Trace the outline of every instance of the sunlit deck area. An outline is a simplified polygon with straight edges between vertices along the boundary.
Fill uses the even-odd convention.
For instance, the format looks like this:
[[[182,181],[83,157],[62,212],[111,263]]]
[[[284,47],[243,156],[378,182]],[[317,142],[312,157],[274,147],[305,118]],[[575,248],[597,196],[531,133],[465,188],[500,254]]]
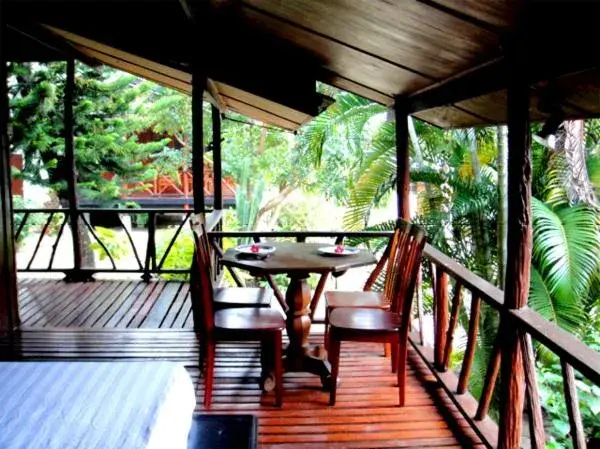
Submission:
[[[68,283],[58,279],[27,278],[19,280],[19,309],[23,327],[43,328],[154,328],[193,328],[189,283],[177,281],[155,281],[147,282],[132,280],[103,280],[81,283]]]
[[[397,387],[389,366],[389,359],[383,356],[380,344],[351,344],[343,350],[337,405],[328,407],[328,394],[321,389],[319,379],[307,373],[287,373],[284,377],[284,400],[282,409],[275,408],[273,395],[261,396],[258,384],[260,365],[257,344],[235,342],[217,346],[214,400],[210,413],[252,413],[259,418],[259,443],[261,448],[388,447],[477,447],[480,443],[467,423],[445,395],[415,351],[411,350],[409,357],[407,404],[401,408],[397,406]],[[12,342],[2,339],[0,349],[3,358],[34,360],[170,360],[184,362],[192,377],[196,390],[198,403],[202,404],[203,382],[199,377],[197,339],[192,330],[102,329],[85,330],[69,329],[23,330]],[[315,335],[312,339],[316,344],[322,338]],[[197,410],[205,414],[202,406],[198,405]]]

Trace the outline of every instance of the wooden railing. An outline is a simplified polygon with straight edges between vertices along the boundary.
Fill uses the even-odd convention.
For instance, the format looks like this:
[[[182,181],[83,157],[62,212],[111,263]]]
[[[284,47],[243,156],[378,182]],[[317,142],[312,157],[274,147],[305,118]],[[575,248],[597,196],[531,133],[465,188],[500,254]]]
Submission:
[[[433,351],[417,343],[413,344],[428,363],[450,397],[474,429],[489,447],[495,447],[498,439],[498,428],[488,415],[501,367],[502,342],[508,333],[516,333],[522,336],[522,341],[526,394],[525,406],[528,412],[531,448],[544,448],[546,443],[542,409],[537,385],[535,361],[532,339],[543,345],[557,356],[561,362],[566,405],[571,430],[570,434],[575,448],[585,448],[586,444],[575,382],[574,369],[595,384],[600,386],[600,354],[557,326],[529,308],[507,310],[503,308],[504,292],[476,275],[452,259],[429,245],[425,249],[425,265],[430,274],[434,304],[434,338]],[[477,349],[477,341],[481,337],[480,318],[483,303],[500,314],[500,325],[496,331],[493,346],[486,370],[483,389],[479,399],[475,399],[467,390]],[[453,347],[453,342],[462,302],[466,298],[465,291],[470,293],[470,307],[468,313],[467,343],[462,361],[456,368],[458,375],[448,369]],[[455,281],[450,295],[450,279]]]
[[[43,217],[41,226],[36,229],[37,237],[33,251],[26,264],[17,268],[21,272],[52,272],[65,273],[70,279],[77,280],[89,278],[95,273],[141,273],[144,280],[148,280],[155,274],[176,274],[185,275],[189,274],[189,268],[165,268],[165,263],[193,212],[189,210],[179,209],[120,209],[80,208],[75,211],[80,224],[89,234],[92,242],[96,243],[109,261],[111,268],[77,266],[73,256],[74,265],[68,268],[55,266],[56,257],[62,255],[58,253],[59,244],[63,241],[65,228],[69,225],[70,213],[69,209],[57,208],[49,209],[14,209],[13,213],[19,217],[19,224],[15,231],[15,240],[19,241],[24,230],[36,214]],[[110,244],[106,242],[91,223],[91,215],[113,214],[118,223],[118,228],[123,230],[134,260],[134,267],[117,267],[117,257],[110,248]],[[157,254],[157,219],[158,215],[176,215],[181,217],[162,254]],[[137,247],[131,232],[122,220],[125,215],[145,218],[147,237],[145,249]],[[56,233],[50,237],[53,241],[47,265],[42,268],[34,268],[33,266],[38,257],[43,240],[48,237],[48,232],[51,226],[56,227]],[[207,215],[207,227],[212,230],[220,226],[222,211],[214,211]],[[73,244],[72,251],[76,250]]]
[[[424,345],[422,308],[423,286],[420,282],[416,300],[419,332],[412,332],[411,343],[426,362],[450,398],[487,447],[497,447],[499,426],[488,416],[500,372],[502,338],[509,332],[518,332],[524,336],[523,360],[525,365],[526,403],[529,420],[531,448],[544,448],[546,441],[541,403],[537,386],[535,360],[532,339],[552,351],[560,360],[562,365],[566,401],[574,447],[579,448],[586,447],[583,426],[579,409],[574,370],[594,383],[600,386],[600,354],[588,347],[572,335],[564,331],[530,308],[504,311],[504,292],[430,245],[425,245],[423,269],[430,282],[433,298],[434,314],[433,348]],[[284,238],[290,238],[300,241],[317,238],[327,238],[339,243],[349,240],[367,242],[377,239],[389,239],[391,232],[210,232],[210,236],[217,259],[223,254],[220,242],[225,238],[250,239],[256,242]],[[483,389],[479,398],[475,398],[468,390],[481,331],[480,322],[483,307],[488,307],[500,315],[508,313],[509,321],[504,317],[503,323],[510,322],[512,326],[499,326],[486,371]],[[467,308],[468,324],[465,329],[467,342],[462,361],[455,367],[450,366],[459,316]],[[233,273],[234,282],[241,284],[241,280]],[[471,303],[468,308],[463,306],[469,298]]]

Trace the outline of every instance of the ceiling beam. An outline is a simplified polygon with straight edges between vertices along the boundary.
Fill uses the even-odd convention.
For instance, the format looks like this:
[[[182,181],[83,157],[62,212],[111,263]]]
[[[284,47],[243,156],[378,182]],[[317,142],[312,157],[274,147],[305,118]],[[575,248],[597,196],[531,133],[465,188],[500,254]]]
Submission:
[[[446,106],[483,95],[501,90],[507,87],[507,79],[509,68],[504,59],[497,59],[465,72],[422,90],[408,97],[408,106],[410,114],[442,106]],[[565,55],[560,64],[556,63],[556,57],[537,55],[531,54],[531,67],[527,82],[531,85],[542,81],[551,80],[570,74],[585,71],[600,66],[600,56],[595,54],[586,55],[582,58],[577,55],[572,57]]]

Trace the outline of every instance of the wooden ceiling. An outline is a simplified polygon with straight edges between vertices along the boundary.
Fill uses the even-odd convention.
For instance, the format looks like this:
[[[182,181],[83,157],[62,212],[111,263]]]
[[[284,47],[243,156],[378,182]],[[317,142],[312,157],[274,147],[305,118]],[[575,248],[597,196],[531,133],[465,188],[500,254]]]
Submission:
[[[507,65],[503,57],[513,32],[518,0],[204,0],[121,0],[118,4],[109,0],[36,0],[8,0],[10,26],[31,33],[29,27],[42,23],[51,25],[54,36],[66,42],[80,55],[142,76],[185,92],[190,92],[191,60],[198,54],[207,71],[210,95],[220,106],[287,129],[295,129],[321,111],[324,101],[315,91],[315,81],[322,81],[390,106],[398,95],[411,104],[410,110],[416,117],[443,127],[459,127],[501,123],[506,120],[506,101]],[[569,117],[591,117],[600,115],[599,52],[589,50],[600,43],[596,18],[600,16],[600,2],[539,1],[533,1],[528,29],[531,52],[532,120],[543,120],[548,114],[539,101],[551,94]],[[47,36],[36,36],[38,40],[48,44]],[[60,42],[52,42],[54,48],[64,50]]]

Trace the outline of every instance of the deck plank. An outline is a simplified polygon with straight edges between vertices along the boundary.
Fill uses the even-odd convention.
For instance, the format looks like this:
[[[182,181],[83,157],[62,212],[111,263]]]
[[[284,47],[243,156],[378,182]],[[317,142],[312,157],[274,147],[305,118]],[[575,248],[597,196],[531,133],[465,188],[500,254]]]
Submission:
[[[25,329],[12,340],[0,339],[0,356],[31,360],[173,360],[182,362],[188,370],[196,388],[198,413],[254,413],[259,419],[259,448],[264,449],[302,448],[306,449],[337,448],[441,447],[448,448],[469,447],[482,448],[481,444],[455,407],[438,396],[439,388],[414,350],[410,348],[407,387],[407,405],[398,408],[396,380],[389,368],[389,360],[382,356],[380,344],[343,344],[341,360],[339,395],[336,406],[328,407],[328,394],[320,389],[319,379],[306,373],[286,373],[284,377],[284,402],[281,408],[274,407],[274,395],[262,395],[257,384],[260,371],[258,344],[250,342],[230,342],[217,344],[214,398],[212,410],[204,410],[201,404],[204,389],[198,366],[198,342],[194,331],[169,329],[158,330],[142,329]],[[322,336],[311,336],[311,343],[320,343]]]

